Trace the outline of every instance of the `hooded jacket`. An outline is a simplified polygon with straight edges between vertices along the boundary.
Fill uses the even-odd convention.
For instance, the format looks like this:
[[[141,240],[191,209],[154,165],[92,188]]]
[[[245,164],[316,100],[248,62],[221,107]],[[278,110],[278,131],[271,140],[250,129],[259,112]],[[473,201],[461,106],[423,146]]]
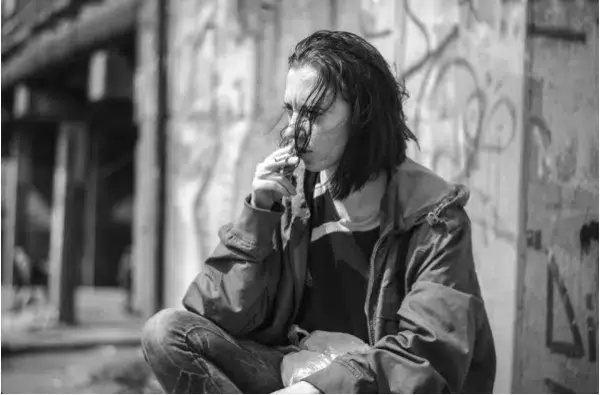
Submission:
[[[390,178],[380,209],[380,236],[370,257],[370,272],[364,309],[368,325],[370,347],[368,351],[345,354],[337,358],[326,368],[311,376],[311,383],[319,382],[318,388],[325,393],[391,393],[492,392],[496,367],[494,343],[473,261],[470,221],[464,209],[469,194],[464,186],[449,184],[426,168],[407,158]],[[183,304],[189,310],[209,318],[235,337],[248,338],[267,345],[285,345],[298,312],[304,288],[310,232],[310,202],[317,175],[299,167],[296,171],[298,194],[272,210],[264,210],[251,206],[247,197],[242,213],[237,222],[223,226],[219,231],[220,243],[184,296]]]

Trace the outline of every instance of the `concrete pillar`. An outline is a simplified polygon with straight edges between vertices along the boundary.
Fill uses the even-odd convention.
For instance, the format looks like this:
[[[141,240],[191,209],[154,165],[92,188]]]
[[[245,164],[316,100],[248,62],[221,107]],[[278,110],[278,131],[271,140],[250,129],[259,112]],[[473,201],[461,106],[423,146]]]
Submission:
[[[525,205],[527,211],[525,261],[519,276],[522,280],[519,292],[514,388],[515,393],[598,393],[598,187],[598,5],[588,1],[573,2],[545,0],[530,2],[530,22],[527,40],[529,57],[529,82],[527,110],[527,137]]]

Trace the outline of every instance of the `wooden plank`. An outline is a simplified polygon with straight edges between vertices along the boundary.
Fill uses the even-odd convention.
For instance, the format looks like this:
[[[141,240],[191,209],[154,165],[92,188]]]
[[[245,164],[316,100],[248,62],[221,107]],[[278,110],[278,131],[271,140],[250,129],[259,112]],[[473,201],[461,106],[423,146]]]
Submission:
[[[86,147],[89,139],[85,124],[74,122],[62,122],[59,127],[54,178],[54,190],[51,229],[49,284],[51,301],[58,309],[58,317],[61,322],[71,324],[75,323],[75,290],[78,279],[82,253],[83,229],[83,212],[85,196],[84,179],[87,162]]]

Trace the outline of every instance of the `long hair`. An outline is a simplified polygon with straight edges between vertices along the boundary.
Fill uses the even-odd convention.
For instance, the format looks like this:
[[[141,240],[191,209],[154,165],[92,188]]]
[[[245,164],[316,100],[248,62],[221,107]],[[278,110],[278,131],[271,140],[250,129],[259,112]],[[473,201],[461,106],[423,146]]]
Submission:
[[[317,81],[307,100],[300,109],[294,125],[294,142],[296,151],[301,154],[309,144],[312,128],[312,124],[321,113],[329,109],[340,93],[350,107],[350,137],[337,167],[330,181],[329,189],[334,198],[343,200],[353,192],[362,189],[367,181],[376,179],[383,171],[390,176],[396,167],[405,160],[407,141],[417,139],[407,126],[402,104],[408,94],[403,84],[395,79],[388,64],[378,50],[361,37],[350,32],[319,30],[298,43],[288,60],[289,68],[308,66],[314,67],[318,73]],[[282,138],[282,144],[290,143]]]

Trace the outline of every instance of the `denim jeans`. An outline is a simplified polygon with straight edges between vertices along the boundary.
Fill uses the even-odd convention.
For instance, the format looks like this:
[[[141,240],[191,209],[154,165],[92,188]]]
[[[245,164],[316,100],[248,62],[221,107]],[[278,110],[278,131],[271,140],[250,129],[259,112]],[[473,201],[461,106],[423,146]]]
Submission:
[[[277,348],[268,347],[249,340],[235,339],[214,323],[202,316],[186,311],[171,309],[166,309],[153,316],[144,327],[142,338],[142,347],[145,358],[165,391],[169,393],[269,393],[283,388],[280,370],[281,361],[286,353],[297,350],[294,346]]]

